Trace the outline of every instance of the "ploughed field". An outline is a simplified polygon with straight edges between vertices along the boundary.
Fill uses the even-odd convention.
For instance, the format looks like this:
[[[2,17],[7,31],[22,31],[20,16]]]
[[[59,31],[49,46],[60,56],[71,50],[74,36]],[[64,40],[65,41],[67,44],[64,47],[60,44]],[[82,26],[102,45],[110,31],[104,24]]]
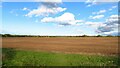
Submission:
[[[5,37],[3,38],[2,39],[2,48],[13,48],[23,50],[30,50],[41,51],[56,52],[67,53],[82,54],[90,54],[105,55],[117,55],[118,53],[118,37]]]

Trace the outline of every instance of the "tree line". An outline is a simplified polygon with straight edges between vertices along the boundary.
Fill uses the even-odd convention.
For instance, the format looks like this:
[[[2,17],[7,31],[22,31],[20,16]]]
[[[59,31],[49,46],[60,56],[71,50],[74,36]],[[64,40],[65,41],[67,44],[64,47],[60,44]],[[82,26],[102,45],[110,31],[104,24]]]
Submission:
[[[12,34],[0,34],[1,37],[116,37],[117,36],[107,35],[107,36],[97,35],[97,36],[88,36],[88,35],[82,35],[82,36],[40,36],[40,35],[12,35]],[[118,36],[117,37],[118,37]]]

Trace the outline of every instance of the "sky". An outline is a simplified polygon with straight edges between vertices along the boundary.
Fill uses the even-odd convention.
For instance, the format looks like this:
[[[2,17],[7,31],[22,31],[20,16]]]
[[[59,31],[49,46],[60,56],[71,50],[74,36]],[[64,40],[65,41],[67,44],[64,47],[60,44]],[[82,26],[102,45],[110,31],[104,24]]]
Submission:
[[[67,36],[86,35],[118,35],[118,24],[119,26],[118,19],[118,3],[116,2],[86,2],[88,1],[82,2],[65,2],[59,1],[61,2],[4,2],[1,4],[0,5],[0,13],[2,16],[0,19],[2,19],[2,26],[0,26],[1,33],[5,34],[7,33],[11,34],[30,35],[50,35],[54,36],[58,35]]]

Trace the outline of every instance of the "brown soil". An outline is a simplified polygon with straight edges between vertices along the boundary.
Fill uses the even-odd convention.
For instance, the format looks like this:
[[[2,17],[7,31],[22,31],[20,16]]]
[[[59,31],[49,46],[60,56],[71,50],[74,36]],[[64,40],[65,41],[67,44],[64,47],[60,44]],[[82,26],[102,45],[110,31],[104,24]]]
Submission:
[[[30,50],[45,51],[59,52],[72,53],[80,53],[93,54],[97,54],[112,55],[117,55],[118,53],[118,38],[116,37],[71,37],[73,38],[67,37],[52,38],[48,38],[42,37],[44,38],[36,37],[10,37],[8,38],[3,38],[2,41],[2,47],[5,48],[12,48],[21,49]]]

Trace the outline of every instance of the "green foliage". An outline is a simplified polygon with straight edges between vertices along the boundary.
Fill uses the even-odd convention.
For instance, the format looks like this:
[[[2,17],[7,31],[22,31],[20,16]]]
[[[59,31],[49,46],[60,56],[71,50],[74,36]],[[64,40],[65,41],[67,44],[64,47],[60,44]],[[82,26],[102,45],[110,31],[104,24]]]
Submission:
[[[97,35],[97,37],[103,37],[101,35]]]
[[[11,50],[7,49],[3,49],[3,54],[6,56],[3,56],[7,58],[3,59],[3,66],[116,66],[118,65],[117,60],[118,62],[118,57],[116,56],[102,56],[92,55],[88,55],[72,54],[67,54],[59,53],[45,52],[41,52],[29,51],[19,50],[9,49]]]
[[[114,37],[112,35],[108,35],[105,37]]]
[[[46,36],[34,35],[18,35],[6,34],[0,34],[0,36],[5,37],[45,37],[49,38],[50,37],[120,37],[120,36],[114,36],[110,35],[104,36],[101,35],[93,36],[84,35],[80,36]]]
[[[12,35],[8,34],[4,34],[4,35],[1,36],[3,37],[10,37]]]
[[[89,37],[87,35],[83,35],[82,37]]]

